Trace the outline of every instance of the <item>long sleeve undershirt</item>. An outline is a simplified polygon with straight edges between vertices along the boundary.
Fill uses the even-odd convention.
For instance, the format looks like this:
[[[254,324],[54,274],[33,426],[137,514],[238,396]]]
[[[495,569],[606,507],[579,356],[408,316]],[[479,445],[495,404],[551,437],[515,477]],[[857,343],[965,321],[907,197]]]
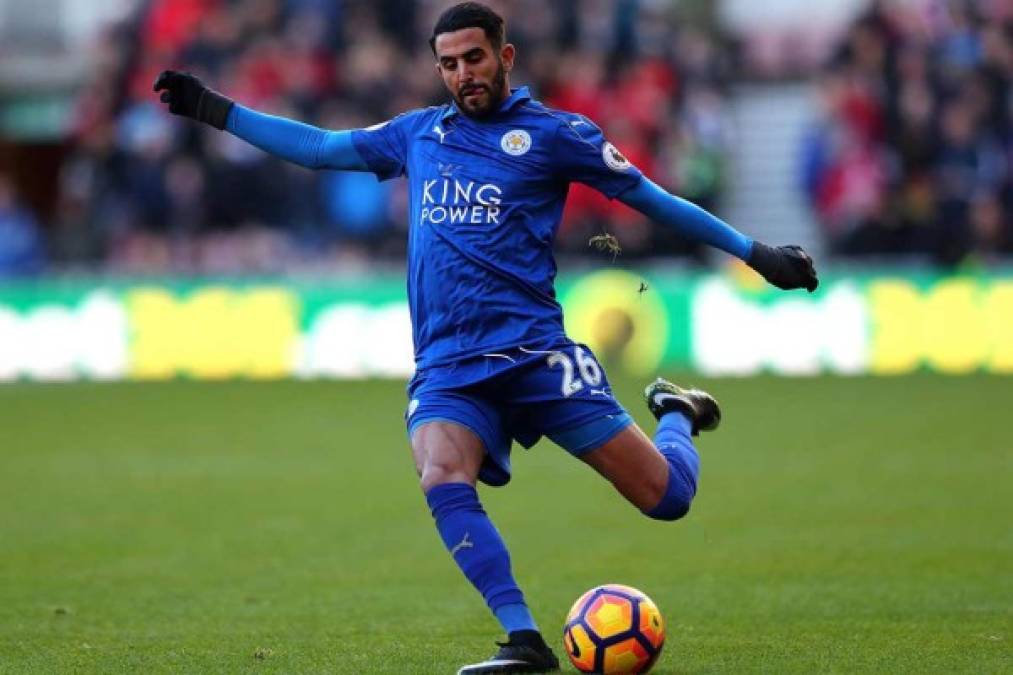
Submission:
[[[618,199],[627,205],[639,211],[653,220],[673,228],[688,239],[703,242],[744,260],[749,257],[752,247],[752,240],[709,212],[688,201],[672,195],[649,179],[643,176],[639,184],[620,195]]]
[[[367,171],[368,167],[355,148],[349,131],[326,131],[310,125],[284,118],[269,115],[235,104],[228,117],[226,130],[238,137],[271,154],[311,169],[323,169]]]

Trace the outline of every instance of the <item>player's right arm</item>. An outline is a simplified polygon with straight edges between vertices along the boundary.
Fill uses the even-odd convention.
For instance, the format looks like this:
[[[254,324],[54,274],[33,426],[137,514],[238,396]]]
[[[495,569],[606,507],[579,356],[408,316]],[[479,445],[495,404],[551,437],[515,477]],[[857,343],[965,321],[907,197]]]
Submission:
[[[227,97],[205,86],[199,78],[188,73],[165,71],[156,80],[153,90],[162,92],[161,101],[168,104],[171,113],[191,118],[229,132],[271,154],[308,168],[366,171],[373,170],[357,149],[351,131],[327,131],[299,122],[258,112],[237,104]]]

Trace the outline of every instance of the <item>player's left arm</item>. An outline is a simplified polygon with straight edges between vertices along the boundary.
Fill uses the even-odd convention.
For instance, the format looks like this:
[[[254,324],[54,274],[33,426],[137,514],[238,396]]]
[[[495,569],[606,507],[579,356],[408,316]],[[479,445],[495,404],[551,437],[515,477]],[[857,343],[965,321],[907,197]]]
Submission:
[[[804,288],[811,292],[817,288],[818,280],[812,259],[803,249],[797,246],[785,246],[773,247],[751,239],[707,211],[690,202],[669,193],[645,176],[641,176],[638,183],[618,196],[619,200],[655,221],[672,227],[688,238],[711,245],[743,260],[773,285],[784,290]]]
[[[643,175],[618,149],[606,141],[599,127],[584,116],[563,113],[556,136],[553,157],[558,174],[566,180],[587,184],[611,199],[617,199],[646,215],[653,220],[672,227],[689,238],[707,243],[742,259],[772,284],[782,289],[807,288],[810,292],[816,289],[818,281],[812,260],[799,246],[772,247],[750,239],[708,212],[687,201],[670,194]]]

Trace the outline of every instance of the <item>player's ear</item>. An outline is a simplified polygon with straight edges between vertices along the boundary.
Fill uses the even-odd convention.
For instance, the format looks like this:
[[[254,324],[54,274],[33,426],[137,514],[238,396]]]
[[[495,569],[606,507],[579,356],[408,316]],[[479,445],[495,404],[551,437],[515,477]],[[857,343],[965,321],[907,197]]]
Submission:
[[[509,72],[512,68],[516,52],[514,45],[507,43],[501,48],[501,61],[503,64],[505,70]]]

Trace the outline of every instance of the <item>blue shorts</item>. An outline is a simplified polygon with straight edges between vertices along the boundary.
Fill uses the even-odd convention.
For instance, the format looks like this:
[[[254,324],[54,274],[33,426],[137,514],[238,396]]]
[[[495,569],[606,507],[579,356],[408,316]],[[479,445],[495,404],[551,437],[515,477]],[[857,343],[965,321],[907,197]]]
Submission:
[[[536,352],[518,348],[480,358],[499,359],[490,377],[462,385],[453,382],[456,368],[432,369],[416,376],[409,386],[409,405],[406,415],[409,436],[422,424],[434,421],[450,421],[471,429],[483,442],[487,452],[478,479],[491,486],[505,485],[511,478],[510,452],[514,439],[528,449],[544,435],[577,457],[598,448],[632,423],[632,418],[614,398],[606,376],[589,348],[567,340]]]

